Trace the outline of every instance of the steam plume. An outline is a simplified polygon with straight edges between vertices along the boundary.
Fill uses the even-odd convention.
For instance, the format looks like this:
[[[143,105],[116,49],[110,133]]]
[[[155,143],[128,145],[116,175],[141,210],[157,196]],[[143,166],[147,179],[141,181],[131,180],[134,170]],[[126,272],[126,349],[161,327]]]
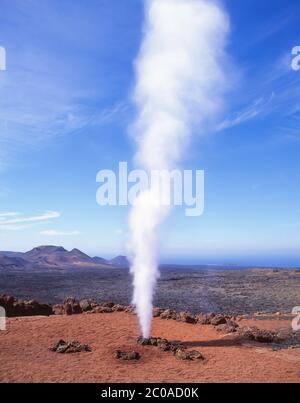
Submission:
[[[224,64],[226,39],[229,29],[229,21],[220,4],[212,0],[147,0],[146,5],[146,18],[143,41],[136,63],[136,84],[134,92],[134,99],[138,112],[138,116],[133,126],[133,134],[137,143],[136,163],[147,171],[165,169],[172,170],[180,160],[185,146],[193,131],[204,132],[222,105],[222,96],[226,82],[224,72]],[[159,276],[156,239],[156,230],[168,213],[168,208],[160,206],[154,202],[162,190],[152,185],[149,190],[140,193],[131,211],[129,219],[130,234],[130,247],[132,258],[131,270],[134,280],[134,292],[133,299],[139,319],[143,336],[148,337],[151,329],[153,293]]]

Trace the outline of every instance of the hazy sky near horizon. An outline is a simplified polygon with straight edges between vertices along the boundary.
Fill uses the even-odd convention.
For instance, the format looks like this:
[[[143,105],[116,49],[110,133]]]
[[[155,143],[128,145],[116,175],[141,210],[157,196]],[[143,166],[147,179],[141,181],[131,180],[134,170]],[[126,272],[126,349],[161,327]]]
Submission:
[[[92,255],[111,256],[125,252],[128,207],[99,207],[96,202],[96,174],[101,169],[117,169],[119,161],[131,163],[135,148],[127,132],[135,114],[129,98],[134,84],[134,63],[142,38],[143,16],[143,0],[52,0],[0,0],[0,43],[7,51],[7,71],[0,71],[0,250],[26,250],[41,244],[55,244],[70,248],[77,247]],[[292,48],[300,45],[300,1],[264,0],[224,0],[223,4],[229,16],[231,27],[227,49],[230,60],[230,72],[224,110],[219,117],[218,130],[199,137],[197,130],[181,164],[184,169],[203,169],[205,173],[205,211],[201,217],[185,217],[183,208],[175,208],[160,230],[162,261],[185,262],[283,264],[300,265],[300,72],[291,69]]]

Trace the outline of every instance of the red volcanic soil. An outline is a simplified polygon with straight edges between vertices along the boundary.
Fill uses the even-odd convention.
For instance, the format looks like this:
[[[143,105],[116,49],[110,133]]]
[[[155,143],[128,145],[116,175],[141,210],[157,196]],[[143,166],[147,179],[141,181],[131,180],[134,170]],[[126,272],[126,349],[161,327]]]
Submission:
[[[244,344],[220,334],[211,326],[186,324],[170,320],[154,319],[152,335],[185,342],[188,348],[200,351],[205,356],[205,361],[182,361],[177,359],[169,352],[164,352],[155,347],[138,345],[136,341],[139,331],[135,315],[121,312],[110,314],[85,314],[69,316],[31,317],[14,318],[8,319],[7,331],[0,331],[0,382],[7,382],[300,382],[300,349],[283,349],[275,352],[268,345],[248,343]],[[49,351],[49,347],[53,346],[59,339],[74,340],[90,345],[93,351],[71,354],[60,354]],[[239,323],[244,326],[251,325],[272,329],[291,326],[290,321],[275,320],[269,321],[243,321]],[[119,361],[113,356],[116,349],[138,351],[141,355],[140,361]]]

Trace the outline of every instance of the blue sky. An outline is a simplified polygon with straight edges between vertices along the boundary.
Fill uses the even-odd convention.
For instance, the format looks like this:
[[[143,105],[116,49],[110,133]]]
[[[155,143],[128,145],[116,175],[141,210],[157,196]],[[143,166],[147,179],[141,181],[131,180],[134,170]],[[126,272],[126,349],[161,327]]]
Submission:
[[[134,81],[133,62],[138,52],[142,37],[143,2],[138,0],[73,0],[1,0],[0,29],[0,45],[5,47],[7,54],[7,70],[0,73],[0,250],[27,250],[40,244],[58,244],[70,248],[77,247],[93,255],[108,257],[125,252],[128,208],[124,207],[99,207],[96,202],[96,174],[101,169],[116,169],[119,161],[131,162],[134,151],[127,129],[134,116],[130,96]],[[226,107],[215,132],[201,137],[196,133],[182,163],[183,168],[205,169],[205,213],[199,218],[185,217],[181,208],[175,208],[160,230],[162,261],[197,263],[227,263],[300,265],[300,162],[300,73],[291,69],[291,51],[294,46],[300,46],[299,1],[267,0],[228,0],[223,2],[231,21],[231,31],[227,50],[232,63],[232,81],[225,100]]]

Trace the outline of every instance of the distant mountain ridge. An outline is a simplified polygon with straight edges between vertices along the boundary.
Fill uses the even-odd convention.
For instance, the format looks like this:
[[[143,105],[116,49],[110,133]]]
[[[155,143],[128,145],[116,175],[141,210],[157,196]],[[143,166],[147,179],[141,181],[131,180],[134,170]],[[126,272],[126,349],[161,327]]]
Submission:
[[[128,262],[125,256],[118,256],[111,260],[107,260],[101,257],[95,256],[96,257],[91,257],[78,249],[75,248],[70,251],[68,251],[64,248],[60,246],[45,245],[43,246],[39,246],[25,253],[19,252],[14,252],[6,251],[0,252],[0,268],[24,268],[28,267],[47,268],[54,268],[87,267],[103,268],[126,267],[128,266]]]
[[[113,266],[122,267],[129,267],[129,262],[126,256],[120,255],[114,258],[109,261]]]
[[[7,256],[1,252],[0,253],[0,268],[3,267],[9,268],[26,267],[28,263],[26,260],[20,257],[14,256]]]

